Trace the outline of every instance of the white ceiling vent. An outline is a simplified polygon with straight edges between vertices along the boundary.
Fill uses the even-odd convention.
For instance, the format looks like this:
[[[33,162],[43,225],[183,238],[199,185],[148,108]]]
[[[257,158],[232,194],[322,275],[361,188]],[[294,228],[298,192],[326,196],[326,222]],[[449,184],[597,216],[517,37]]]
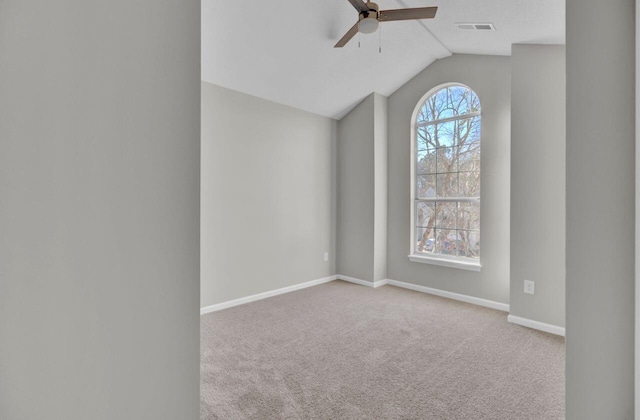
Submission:
[[[496,31],[495,26],[491,23],[458,23],[454,24],[460,29],[465,30],[473,30],[492,31]]]

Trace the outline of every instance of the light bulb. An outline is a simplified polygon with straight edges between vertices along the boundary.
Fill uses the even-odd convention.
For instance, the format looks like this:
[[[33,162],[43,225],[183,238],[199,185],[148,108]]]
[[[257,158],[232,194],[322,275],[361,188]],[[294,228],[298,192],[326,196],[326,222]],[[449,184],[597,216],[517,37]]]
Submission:
[[[358,22],[358,31],[365,34],[369,34],[374,32],[378,29],[379,23],[377,19],[372,17],[368,17],[363,19]]]

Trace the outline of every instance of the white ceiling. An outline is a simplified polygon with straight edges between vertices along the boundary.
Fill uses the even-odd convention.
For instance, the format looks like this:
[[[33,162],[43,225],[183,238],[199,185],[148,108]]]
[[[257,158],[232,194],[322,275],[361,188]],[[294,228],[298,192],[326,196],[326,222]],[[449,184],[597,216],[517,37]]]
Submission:
[[[388,96],[435,60],[456,53],[510,55],[512,43],[564,44],[565,1],[558,0],[377,0],[381,10],[409,7],[439,6],[436,18],[432,20],[381,23],[381,33],[357,35],[343,49],[334,49],[333,45],[357,19],[357,13],[347,0],[232,0],[202,0],[202,79],[218,85],[325,116],[340,118],[373,91]],[[496,31],[468,31],[457,29],[455,22],[494,23]],[[377,52],[381,34],[382,52]]]

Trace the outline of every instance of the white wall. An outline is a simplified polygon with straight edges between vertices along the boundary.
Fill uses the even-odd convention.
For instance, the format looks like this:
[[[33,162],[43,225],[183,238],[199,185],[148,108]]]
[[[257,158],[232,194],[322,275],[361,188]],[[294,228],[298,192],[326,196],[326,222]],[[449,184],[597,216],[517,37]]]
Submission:
[[[565,323],[565,222],[566,120],[565,46],[541,45],[512,45],[511,156],[511,263],[510,314],[536,321],[564,327]],[[535,294],[525,294],[523,288],[525,279],[535,281]]]
[[[389,97],[389,135],[388,226],[388,278],[504,303],[509,303],[509,234],[510,170],[510,86],[511,69],[509,57],[470,55],[456,55],[436,61]],[[410,203],[411,133],[412,115],[421,98],[432,88],[447,82],[460,82],[470,87],[478,94],[482,108],[482,122],[481,238],[482,245],[481,256],[482,272],[476,272],[411,262],[407,258],[410,252]]]
[[[201,303],[202,307],[329,276],[335,273],[334,219],[335,205],[335,147],[336,121],[207,83],[202,81],[202,172]],[[323,253],[329,252],[329,262],[324,262]]]
[[[15,420],[46,419],[199,419],[199,289],[200,3],[194,0],[39,1],[5,0],[0,2],[0,258],[0,418]]]
[[[387,98],[377,93],[372,93],[349,113],[338,122],[337,171],[337,247],[338,261],[337,270],[338,274],[372,282],[386,278],[387,231]]]
[[[634,412],[634,282],[635,126],[634,67],[635,57],[634,38],[635,2],[631,0],[617,0],[606,2],[595,0],[567,0],[567,42],[566,46],[567,86],[567,184],[566,300],[566,415],[568,420],[613,419],[632,419]],[[591,24],[595,22],[601,30],[595,31]]]

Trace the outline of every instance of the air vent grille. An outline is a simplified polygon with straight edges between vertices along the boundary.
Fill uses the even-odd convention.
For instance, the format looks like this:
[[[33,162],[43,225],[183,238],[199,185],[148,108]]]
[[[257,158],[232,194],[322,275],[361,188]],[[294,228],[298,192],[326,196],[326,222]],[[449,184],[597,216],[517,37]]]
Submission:
[[[491,31],[496,31],[495,26],[491,23],[455,23],[458,28],[458,29],[465,30],[470,30]]]

